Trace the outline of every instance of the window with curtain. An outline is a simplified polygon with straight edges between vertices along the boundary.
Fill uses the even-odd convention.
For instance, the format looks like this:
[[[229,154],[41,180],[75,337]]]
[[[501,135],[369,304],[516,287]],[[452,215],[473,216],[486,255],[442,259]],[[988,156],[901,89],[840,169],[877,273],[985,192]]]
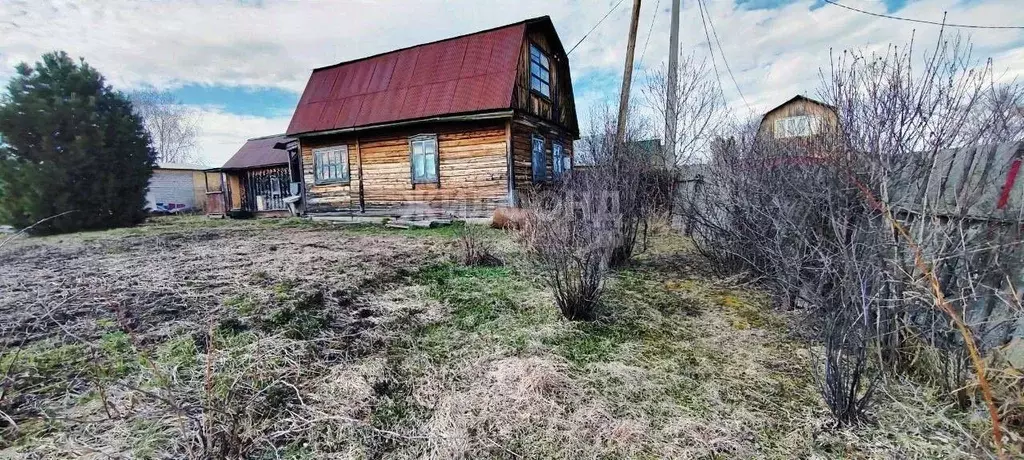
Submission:
[[[532,138],[532,169],[534,182],[540,182],[546,180],[545,142],[543,137],[535,134]]]
[[[349,182],[348,154],[347,145],[313,149],[314,165],[314,177],[317,184],[341,182]]]
[[[552,143],[553,171],[554,178],[559,178],[566,171],[565,166],[565,158],[562,145],[558,143]]]
[[[530,63],[531,89],[541,94],[546,97],[550,97],[550,62],[548,56],[539,48],[535,44],[530,44]]]
[[[410,148],[412,175],[412,179],[413,183],[436,183],[438,180],[438,159],[437,140],[436,135],[419,135],[410,139]]]
[[[775,138],[802,137],[811,136],[819,131],[820,118],[807,116],[793,116],[776,120],[774,124]]]

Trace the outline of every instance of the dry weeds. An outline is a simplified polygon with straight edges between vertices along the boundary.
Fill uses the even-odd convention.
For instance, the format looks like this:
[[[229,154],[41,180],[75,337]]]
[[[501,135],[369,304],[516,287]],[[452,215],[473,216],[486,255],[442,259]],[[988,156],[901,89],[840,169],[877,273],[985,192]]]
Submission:
[[[701,261],[689,255],[686,240],[658,235],[637,263],[615,274],[600,320],[590,323],[562,321],[546,288],[525,266],[462,267],[445,262],[457,243],[457,235],[298,226],[285,228],[247,224],[220,228],[163,228],[153,235],[107,233],[83,238],[24,240],[0,253],[0,320],[3,344],[23,350],[11,382],[18,394],[3,405],[19,419],[18,431],[1,425],[7,445],[0,458],[196,458],[200,457],[263,458],[966,458],[984,456],[984,418],[959,412],[933,389],[903,381],[883,381],[874,425],[835,429],[810,377],[812,353],[787,320],[767,309],[768,300],[747,286],[701,275]],[[499,240],[503,259],[516,261],[515,248]],[[0,371],[13,356],[5,352]]]

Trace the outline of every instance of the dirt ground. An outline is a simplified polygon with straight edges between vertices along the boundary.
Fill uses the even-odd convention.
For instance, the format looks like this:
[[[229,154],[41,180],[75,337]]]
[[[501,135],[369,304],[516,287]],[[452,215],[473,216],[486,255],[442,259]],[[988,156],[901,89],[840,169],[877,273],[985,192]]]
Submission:
[[[793,320],[773,312],[758,290],[700,274],[699,264],[680,237],[663,236],[630,267],[617,271],[608,285],[602,319],[588,324],[560,319],[547,290],[504,235],[490,233],[505,267],[458,266],[455,229],[390,231],[379,228],[319,225],[293,220],[237,222],[162,218],[135,229],[20,240],[0,250],[0,364],[4,392],[0,400],[0,458],[568,458],[970,458],[990,455],[982,443],[984,419],[959,412],[933,390],[905,381],[884,381],[870,426],[836,429],[816,391],[811,366],[814,350],[795,334]]]
[[[161,232],[159,226],[145,227],[128,234],[85,234],[20,242],[0,254],[0,338],[6,346],[30,344],[38,340],[72,334],[82,339],[98,338],[97,320],[115,321],[149,341],[167,337],[169,325],[202,328],[227,297],[284,281],[297,284],[301,287],[323,291],[333,304],[363,288],[388,283],[442,257],[438,244],[427,239],[335,231],[331,227],[271,226],[245,221],[234,225]]]

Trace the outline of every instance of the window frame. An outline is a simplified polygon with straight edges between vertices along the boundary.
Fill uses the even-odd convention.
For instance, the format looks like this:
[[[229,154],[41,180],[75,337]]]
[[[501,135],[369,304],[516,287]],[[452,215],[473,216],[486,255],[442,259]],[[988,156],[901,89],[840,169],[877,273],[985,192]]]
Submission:
[[[315,185],[338,184],[349,184],[351,179],[348,146],[346,143],[340,145],[321,147],[312,149],[314,182]],[[339,173],[338,177],[322,177],[321,174],[323,160],[323,156],[335,152],[339,152],[338,165],[341,169]]]
[[[409,137],[408,143],[409,149],[410,175],[410,180],[412,184],[439,184],[440,181],[439,166],[440,161],[439,156],[439,148],[437,134],[424,133]],[[416,174],[415,161],[414,144],[431,140],[433,144],[433,155],[434,159],[433,178],[417,179]]]
[[[533,133],[531,137],[531,176],[534,183],[540,183],[548,180],[546,166],[546,161],[547,157],[546,152],[546,139],[541,135],[537,133]],[[537,141],[540,141],[540,150],[541,168],[537,168],[538,153],[536,149]]]
[[[551,99],[551,56],[535,43],[529,42],[528,52],[529,54],[529,85],[530,91],[546,99]],[[543,72],[547,73],[547,79],[542,79],[539,73],[534,74],[534,64],[537,64]],[[547,87],[547,94],[533,85],[535,77],[538,82]],[[539,57],[537,61],[534,60],[534,50],[536,50]],[[541,63],[541,58],[546,62]]]
[[[818,117],[810,115],[796,115],[777,119],[774,121],[774,130],[775,138],[780,139],[799,137],[809,137],[817,134],[820,122]],[[797,134],[794,128],[800,124],[801,132]]]

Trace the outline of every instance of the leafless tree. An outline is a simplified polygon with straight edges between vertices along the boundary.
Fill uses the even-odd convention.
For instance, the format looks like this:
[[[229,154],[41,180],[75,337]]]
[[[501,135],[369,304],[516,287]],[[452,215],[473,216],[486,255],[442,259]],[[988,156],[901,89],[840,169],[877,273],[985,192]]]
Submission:
[[[666,167],[662,158],[660,142],[651,134],[650,120],[640,115],[636,107],[631,107],[628,112],[624,143],[619,146],[613,145],[618,118],[608,104],[595,107],[591,113],[590,135],[585,138],[584,149],[592,168],[587,173],[593,180],[601,182],[602,190],[612,191],[618,214],[616,234],[619,243],[611,255],[610,264],[619,267],[630,260],[637,246],[638,238],[646,233],[651,218],[670,209],[675,185],[675,170]]]
[[[1024,87],[1016,83],[994,84],[983,92],[981,101],[971,113],[972,117],[967,128],[979,144],[994,144],[1024,140]]]
[[[712,139],[718,134],[728,118],[728,113],[719,84],[710,72],[706,60],[698,61],[693,55],[682,57],[679,62],[676,85],[675,106],[669,108],[666,95],[668,90],[668,72],[664,68],[653,71],[648,77],[642,91],[644,104],[654,112],[659,120],[666,120],[670,115],[675,117],[676,125],[676,139],[668,139],[668,132],[663,142],[667,151],[669,146],[674,144],[674,158],[666,158],[666,164],[674,169],[686,164],[705,163]]]
[[[139,90],[129,94],[135,111],[142,119],[145,127],[152,137],[153,146],[157,153],[159,161],[173,163],[200,163],[198,139],[201,132],[201,113],[195,108],[184,104],[174,98],[170,93],[151,90]]]

